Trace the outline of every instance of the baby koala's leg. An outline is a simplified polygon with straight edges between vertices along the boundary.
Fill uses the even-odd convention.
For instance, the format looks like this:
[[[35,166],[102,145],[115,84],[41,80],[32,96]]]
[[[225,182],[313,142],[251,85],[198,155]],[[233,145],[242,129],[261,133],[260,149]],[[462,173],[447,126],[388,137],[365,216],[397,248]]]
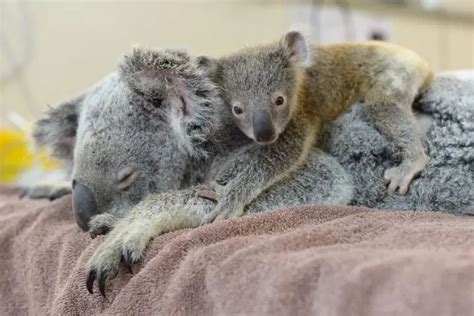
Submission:
[[[365,101],[368,106],[369,114],[380,132],[402,150],[402,160],[400,165],[386,170],[383,177],[388,184],[388,192],[395,192],[398,187],[399,193],[403,195],[407,193],[409,186],[414,177],[418,175],[425,167],[428,161],[422,142],[422,134],[419,128],[412,108],[412,104],[415,98],[417,87],[407,87],[407,89],[394,88],[390,83],[376,85],[366,94]]]

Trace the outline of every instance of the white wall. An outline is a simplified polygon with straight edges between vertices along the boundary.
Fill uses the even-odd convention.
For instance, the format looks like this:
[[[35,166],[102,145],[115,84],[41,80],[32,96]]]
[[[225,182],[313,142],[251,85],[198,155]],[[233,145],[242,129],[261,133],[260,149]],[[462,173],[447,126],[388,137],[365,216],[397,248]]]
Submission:
[[[49,104],[54,104],[83,90],[114,69],[121,55],[129,51],[132,44],[139,43],[149,47],[184,47],[194,54],[221,55],[244,46],[275,39],[288,30],[290,23],[289,5],[284,2],[232,1],[181,1],[102,1],[36,1],[27,3],[26,7],[31,24],[31,37],[33,44],[30,57],[19,75],[0,83],[0,124],[5,124],[6,113],[14,110],[31,121]],[[436,70],[458,68],[474,67],[474,25],[450,23],[445,24],[435,20],[409,16],[395,17],[393,24],[393,40],[419,52],[431,62]],[[18,16],[18,7],[15,1],[0,0],[0,31],[8,41],[15,56],[20,56],[24,43]],[[8,61],[4,52],[0,52],[0,66],[3,73]]]

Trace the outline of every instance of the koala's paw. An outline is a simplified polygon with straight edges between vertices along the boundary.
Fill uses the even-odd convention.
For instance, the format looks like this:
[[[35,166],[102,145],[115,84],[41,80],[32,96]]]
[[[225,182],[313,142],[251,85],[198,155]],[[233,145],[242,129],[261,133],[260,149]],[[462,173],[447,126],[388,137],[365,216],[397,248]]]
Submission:
[[[32,199],[47,199],[51,200],[51,201],[71,193],[73,189],[69,183],[52,183],[50,184],[40,184],[30,187],[24,188],[20,194],[20,198],[28,197]]]
[[[89,222],[89,231],[91,238],[95,239],[94,238],[100,235],[104,235],[111,231],[115,224],[118,220],[118,217],[112,214],[108,213],[102,213],[104,214],[99,214],[93,217],[92,218]]]
[[[216,206],[205,218],[204,223],[218,222],[224,220],[233,218],[240,217],[244,214],[244,205],[228,202],[230,201],[219,201]]]
[[[415,161],[404,161],[401,165],[386,170],[384,174],[384,179],[388,186],[388,192],[391,193],[395,192],[398,187],[398,190],[401,195],[405,195],[408,191],[410,184],[415,177],[424,169],[427,163],[427,158],[423,157]]]
[[[193,194],[195,197],[199,197],[214,201],[217,201],[217,194],[215,189],[212,185],[208,184],[201,184],[203,185],[198,185],[194,190]]]
[[[128,267],[140,260],[149,242],[153,236],[150,230],[145,229],[139,221],[124,225],[116,226],[111,232],[103,243],[97,248],[89,261],[86,281],[86,285],[89,292],[93,295],[93,286],[96,279],[98,284],[99,291],[105,298],[105,284],[106,280],[115,278],[119,270],[121,262]]]

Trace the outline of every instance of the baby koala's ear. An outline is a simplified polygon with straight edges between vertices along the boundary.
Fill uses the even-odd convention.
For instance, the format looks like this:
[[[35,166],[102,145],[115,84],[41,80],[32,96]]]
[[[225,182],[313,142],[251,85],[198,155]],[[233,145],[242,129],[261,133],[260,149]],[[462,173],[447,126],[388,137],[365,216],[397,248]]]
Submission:
[[[280,42],[280,44],[284,50],[286,50],[289,55],[290,59],[291,59],[300,64],[304,66],[308,65],[310,61],[310,49],[304,36],[300,32],[296,31],[290,31],[284,35]]]

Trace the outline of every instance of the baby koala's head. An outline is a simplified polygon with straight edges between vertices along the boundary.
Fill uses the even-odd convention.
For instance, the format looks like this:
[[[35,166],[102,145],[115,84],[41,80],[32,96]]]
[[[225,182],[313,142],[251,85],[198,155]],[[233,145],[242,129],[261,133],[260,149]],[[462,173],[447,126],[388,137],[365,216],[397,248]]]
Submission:
[[[215,61],[215,79],[222,89],[225,101],[231,108],[235,122],[242,132],[259,144],[272,144],[284,130],[291,117],[296,105],[296,99],[305,66],[309,64],[310,58],[310,50],[302,34],[294,31],[285,34],[279,42],[245,49],[233,54]]]

